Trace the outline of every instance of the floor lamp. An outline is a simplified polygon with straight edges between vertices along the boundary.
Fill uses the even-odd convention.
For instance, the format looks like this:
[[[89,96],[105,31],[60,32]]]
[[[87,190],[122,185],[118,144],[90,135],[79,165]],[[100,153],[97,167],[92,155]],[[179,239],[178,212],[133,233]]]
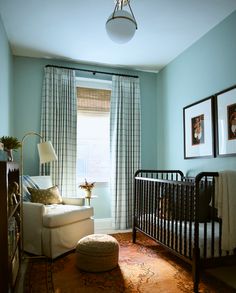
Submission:
[[[23,166],[24,160],[23,151],[24,147],[24,143],[27,137],[32,136],[38,136],[41,140],[41,141],[38,145],[38,149],[40,164],[48,163],[57,160],[57,156],[51,142],[49,141],[44,141],[44,137],[36,132],[32,131],[27,133],[22,137],[21,143],[20,164],[20,179],[21,177],[20,184],[21,204],[21,241],[22,257],[23,255],[24,249],[23,228],[23,175],[24,171]]]

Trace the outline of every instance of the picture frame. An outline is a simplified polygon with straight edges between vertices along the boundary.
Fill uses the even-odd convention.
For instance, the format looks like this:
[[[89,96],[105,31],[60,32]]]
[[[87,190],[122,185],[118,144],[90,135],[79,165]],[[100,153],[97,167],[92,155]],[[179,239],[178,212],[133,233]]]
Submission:
[[[214,128],[214,96],[211,96],[196,102],[183,108],[183,118],[184,140],[184,159],[205,158],[215,157],[215,145],[214,141],[215,137]]]
[[[236,86],[234,86],[221,92],[216,95],[216,126],[217,148],[217,156],[236,156]]]

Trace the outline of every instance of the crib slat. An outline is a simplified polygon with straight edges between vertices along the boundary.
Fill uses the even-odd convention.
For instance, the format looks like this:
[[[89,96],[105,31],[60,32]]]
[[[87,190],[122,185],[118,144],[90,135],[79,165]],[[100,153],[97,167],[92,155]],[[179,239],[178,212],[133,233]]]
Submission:
[[[147,187],[148,181],[145,181],[144,186],[144,196],[145,194],[144,199],[144,208],[145,206],[144,210],[145,214],[144,212],[144,230],[147,234],[147,224],[148,226],[147,219],[147,215],[148,217],[147,212],[147,195],[146,197],[147,193]]]
[[[171,245],[170,244],[170,228],[171,214],[171,210],[172,196],[171,185],[170,188],[170,192],[168,193],[168,197],[167,212],[167,246]]]
[[[213,214],[212,217],[211,222],[212,230],[211,228],[212,233],[211,238],[211,256],[214,257],[215,251],[215,220]],[[211,194],[211,200],[212,208],[214,211],[215,205],[215,195],[212,191]],[[207,182],[206,183],[207,185]]]
[[[167,206],[167,202],[169,191],[169,186],[167,183],[165,190],[165,194],[163,194],[164,199],[163,204],[163,213],[162,215],[164,227],[163,228],[163,243],[166,244],[166,222]]]
[[[151,210],[150,213],[151,211],[150,218],[150,224],[149,222],[150,230],[150,234],[153,238],[154,234],[153,231],[154,211],[154,184],[153,181],[150,187],[150,206]]]
[[[158,203],[158,184],[156,181],[154,184],[154,213],[153,228],[153,233],[154,239],[157,239],[157,232],[156,234],[157,230],[156,228],[157,224],[157,219]]]
[[[183,194],[184,200],[184,255],[187,256],[187,206],[188,202],[186,201],[188,201],[187,186],[181,186],[179,187],[183,189],[183,191],[181,191],[181,194]]]
[[[174,248],[177,252],[178,250],[178,220],[176,216],[175,221],[175,244]],[[177,193],[176,198],[177,203],[179,203],[179,196]],[[176,212],[178,212],[177,206],[176,208]]]
[[[184,253],[182,251],[182,243],[183,239],[182,234],[182,229],[183,209],[182,211],[183,203],[183,197],[182,195],[178,193],[178,196],[180,200],[180,212],[179,227],[179,250],[180,254]]]
[[[157,217],[157,240],[160,240],[160,235],[161,231],[160,226],[161,221],[160,220],[161,207],[161,203],[160,199],[161,197],[162,183],[159,183],[158,181],[158,196],[157,201],[158,199],[157,208],[158,206]]]
[[[142,181],[137,181],[137,191],[138,193],[136,199],[137,197],[137,215],[138,227],[140,227],[141,229],[140,221],[142,206]]]
[[[152,196],[151,190],[152,182],[148,182],[148,194],[147,192],[148,198],[148,228],[147,232],[150,236],[151,234],[151,220],[152,206],[151,202]]]
[[[204,241],[203,252],[203,256],[205,260],[207,256],[207,222],[204,222],[204,238],[203,243]]]
[[[171,242],[170,246],[173,250],[174,246],[174,223],[176,216],[175,218],[176,212],[176,205],[174,205],[174,200],[177,200],[174,198],[174,194],[172,194],[171,207],[172,214],[171,227]]]
[[[159,228],[159,238],[162,243],[163,235],[163,217],[162,217],[164,205],[163,203],[163,199],[164,187],[163,183],[161,183],[160,186],[160,192],[159,201],[160,207],[159,216],[159,220],[158,224]]]
[[[141,218],[141,223],[140,223],[142,231],[144,229],[145,213],[145,185],[144,187],[145,181],[142,181],[142,187],[141,185],[142,189],[141,200],[142,205]]]
[[[190,199],[190,204],[189,219],[190,219],[189,224],[189,256],[191,260],[192,258],[192,224],[193,208],[193,194],[194,190],[192,186],[189,187]]]

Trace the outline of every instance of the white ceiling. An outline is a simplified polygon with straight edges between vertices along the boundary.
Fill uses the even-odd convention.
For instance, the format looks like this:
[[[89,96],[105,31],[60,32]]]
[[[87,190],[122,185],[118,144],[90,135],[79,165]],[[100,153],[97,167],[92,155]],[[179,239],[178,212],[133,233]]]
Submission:
[[[12,50],[14,55],[36,57],[56,58],[78,62],[122,67],[150,71],[158,71],[172,60],[236,9],[236,0],[131,0],[131,6],[138,24],[138,29],[134,37],[130,42],[121,45],[113,43],[106,34],[105,23],[114,8],[114,0],[0,0],[0,12]]]

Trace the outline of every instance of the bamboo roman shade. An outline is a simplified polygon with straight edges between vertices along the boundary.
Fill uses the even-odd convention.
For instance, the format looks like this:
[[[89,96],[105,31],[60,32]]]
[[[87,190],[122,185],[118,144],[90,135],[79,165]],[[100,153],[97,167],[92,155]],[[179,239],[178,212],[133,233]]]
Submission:
[[[109,112],[110,110],[110,101],[111,91],[109,90],[97,89],[81,87],[77,87],[77,100],[78,98],[77,109],[78,111]]]

